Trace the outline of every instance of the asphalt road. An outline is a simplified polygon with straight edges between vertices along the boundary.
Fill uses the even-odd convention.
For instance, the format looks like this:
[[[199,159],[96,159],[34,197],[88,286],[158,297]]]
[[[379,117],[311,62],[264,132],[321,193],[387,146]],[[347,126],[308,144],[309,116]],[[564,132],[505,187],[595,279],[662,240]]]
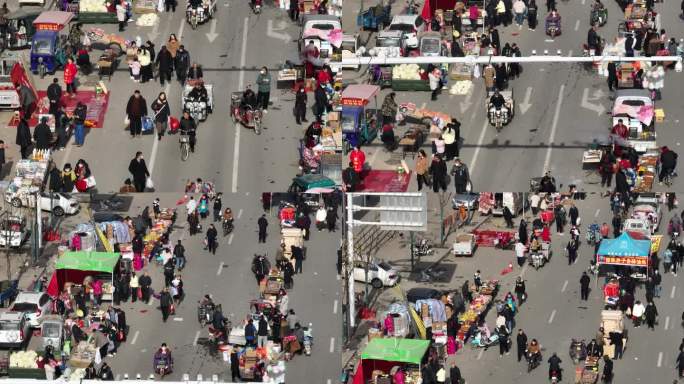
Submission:
[[[275,81],[277,68],[287,60],[296,58],[295,43],[291,40],[297,37],[298,27],[291,23],[284,12],[269,4],[260,15],[254,15],[246,2],[231,2],[219,0],[216,19],[193,30],[185,20],[184,3],[179,6],[176,13],[162,13],[160,24],[157,28],[137,27],[133,21],[122,34],[127,40],[141,36],[143,42],[149,39],[155,43],[157,52],[171,33],[176,34],[189,52],[192,60],[203,66],[205,82],[214,85],[214,113],[199,125],[197,151],[185,162],[181,161],[177,136],[166,136],[160,142],[152,135],[131,139],[123,124],[126,102],[135,89],[139,89],[148,102],[148,107],[161,91],[166,91],[172,114],[177,117],[181,114],[181,88],[177,81],[162,88],[157,81],[140,85],[130,80],[124,59],[111,82],[104,81],[111,91],[110,102],[103,129],[91,129],[87,134],[84,147],[71,146],[54,156],[60,166],[66,162],[75,163],[80,157],[88,161],[97,181],[97,189],[102,192],[118,190],[129,175],[127,166],[138,150],[143,152],[155,183],[156,190],[162,192],[182,191],[185,181],[199,177],[216,182],[217,189],[229,193],[269,190],[286,190],[297,170],[299,129],[294,122],[291,111],[295,94],[275,89]],[[229,114],[230,94],[254,83],[261,66],[271,68],[274,84],[271,94],[271,106],[265,118],[263,133],[258,137],[252,130],[234,124]],[[38,89],[45,89],[52,78],[48,76],[43,80],[35,78]],[[116,32],[116,25],[100,26],[109,32]],[[92,55],[92,61],[100,54],[96,51]],[[62,71],[56,74],[62,80]]]
[[[542,176],[545,170],[551,170],[560,185],[574,184],[585,191],[597,191],[601,189],[595,176],[587,176],[581,166],[582,152],[594,139],[607,135],[611,127],[610,117],[606,114],[612,107],[606,79],[578,64],[553,63],[549,64],[524,64],[521,78],[509,81],[509,89],[513,89],[517,105],[514,120],[499,133],[486,122],[484,80],[475,80],[473,94],[466,96],[452,96],[445,90],[436,101],[430,101],[430,92],[397,92],[396,102],[411,102],[429,109],[451,114],[462,122],[461,133],[463,141],[460,157],[469,166],[474,187],[478,191],[529,191],[529,178]],[[546,50],[552,54],[559,50],[563,56],[581,56],[589,27],[590,0],[556,2],[563,21],[563,34],[552,41],[544,34],[545,2],[538,2],[540,27],[531,32],[525,24],[521,30],[514,24],[506,28],[498,27],[502,46],[506,43],[517,43],[524,56],[531,55],[534,49],[539,56]],[[657,125],[658,143],[679,151],[682,135],[675,128],[682,118],[680,104],[682,76],[670,70],[666,76],[663,100],[657,102],[657,108],[664,108],[666,115],[665,122]],[[680,13],[678,4],[658,3],[655,10],[661,14],[663,26],[671,37],[679,39],[681,20],[676,16]],[[376,169],[395,169],[396,163],[382,148],[381,141],[377,140],[369,146],[364,147],[369,164]],[[604,3],[609,11],[608,23],[599,29],[599,35],[610,41],[617,36],[617,25],[623,19],[617,3],[609,1]],[[346,32],[358,31],[355,19],[362,2],[358,0],[348,0],[345,4],[344,23]],[[364,81],[366,74],[347,71],[344,79],[348,82]],[[672,190],[681,189],[681,180],[675,180]],[[394,4],[393,12],[399,12],[404,4]],[[367,41],[369,32],[362,32],[362,41]],[[374,45],[375,33],[370,38],[370,46]],[[390,90],[382,91],[379,102]],[[655,186],[654,190],[666,190],[661,186]],[[430,151],[428,141],[423,149]],[[365,8],[374,4],[365,3]]]
[[[187,268],[182,272],[186,297],[166,323],[162,323],[157,300],[148,306],[139,302],[121,304],[126,312],[131,331],[127,343],[121,345],[118,355],[108,359],[116,376],[122,378],[127,374],[133,379],[139,372],[145,379],[152,371],[152,355],[162,342],[166,342],[173,351],[175,359],[175,372],[168,378],[178,380],[187,372],[193,380],[199,373],[206,379],[217,373],[222,381],[230,381],[230,369],[225,363],[208,355],[206,350],[197,344],[197,338],[207,337],[207,330],[201,328],[197,320],[197,301],[206,294],[212,294],[235,324],[249,313],[249,301],[258,297],[258,288],[250,271],[252,256],[257,253],[268,253],[271,263],[280,241],[279,224],[275,218],[270,216],[267,245],[257,244],[256,221],[263,212],[258,197],[253,194],[236,194],[224,200],[224,204],[229,204],[237,215],[234,233],[220,239],[217,254],[211,255],[202,249],[204,236],[198,235],[191,237],[184,227],[185,208],[179,208],[179,219],[171,237],[172,244],[182,238],[188,257]],[[339,233],[318,232],[314,232],[306,245],[308,257],[304,263],[303,274],[295,276],[295,287],[290,292],[290,308],[294,309],[302,322],[313,324],[314,342],[312,356],[297,356],[287,363],[286,380],[292,382],[327,383],[337,378],[340,366],[339,345],[341,330],[339,299],[339,283],[334,265]],[[153,289],[158,292],[163,286],[162,268],[148,265],[153,281]],[[150,195],[136,195],[131,211],[138,212],[154,198]],[[161,198],[162,206],[172,206],[178,198],[178,194],[154,194]],[[206,219],[202,225],[206,229],[210,219]]]
[[[437,266],[447,271],[448,283],[425,284],[403,279],[400,288],[407,290],[414,286],[433,286],[439,289],[459,289],[465,279],[471,280],[475,270],[481,270],[483,279],[500,279],[501,287],[498,298],[502,298],[508,291],[513,291],[515,277],[522,275],[526,282],[528,301],[522,305],[515,319],[515,332],[521,327],[530,338],[537,338],[543,347],[544,364],[529,374],[525,362],[517,363],[514,341],[511,355],[500,358],[498,346],[486,350],[467,347],[452,358],[458,365],[469,384],[490,383],[547,383],[548,359],[555,351],[562,360],[564,383],[572,382],[575,369],[568,354],[571,337],[591,340],[600,326],[600,313],[603,308],[602,279],[597,283],[595,277],[591,277],[591,291],[588,302],[579,301],[579,281],[582,271],[586,270],[593,254],[593,246],[584,244],[586,227],[593,222],[610,222],[611,216],[608,200],[591,194],[587,200],[576,202],[582,222],[582,243],[576,264],[568,265],[563,249],[569,239],[567,233],[562,237],[552,230],[552,243],[553,255],[550,263],[537,271],[527,266],[520,268],[516,265],[514,252],[482,247],[477,249],[473,258],[455,258],[449,255]],[[654,332],[643,326],[635,330],[630,321],[624,321],[630,335],[623,358],[614,365],[615,383],[669,383],[676,378],[674,365],[682,332],[680,323],[682,284],[679,278],[666,273],[663,277],[661,298],[655,299],[660,322]],[[405,262],[396,247],[389,245],[377,256],[400,265]],[[495,311],[490,311],[486,319],[491,328],[495,322]],[[515,266],[514,271],[505,275],[500,274],[509,262]],[[635,299],[645,301],[645,290],[639,286]],[[666,223],[673,214],[664,211],[663,219]],[[669,237],[665,235],[661,244],[667,244]],[[419,263],[419,268],[428,267]]]

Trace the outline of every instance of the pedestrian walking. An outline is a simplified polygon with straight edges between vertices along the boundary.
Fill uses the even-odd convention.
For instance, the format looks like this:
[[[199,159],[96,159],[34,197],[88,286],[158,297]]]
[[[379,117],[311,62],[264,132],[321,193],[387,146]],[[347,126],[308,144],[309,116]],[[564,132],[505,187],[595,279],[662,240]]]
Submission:
[[[470,182],[468,168],[459,158],[455,159],[455,160],[451,170],[451,174],[454,180],[455,190],[457,194],[462,194],[466,193],[467,189],[468,182]]]
[[[446,164],[442,158],[440,154],[434,154],[432,160],[432,162],[429,169],[432,180],[433,191],[436,193],[440,191],[446,192],[447,186],[447,180],[446,182],[447,173]]]
[[[57,112],[61,104],[62,90],[61,85],[60,87],[58,78],[53,78],[53,82],[47,88],[46,92],[49,102],[49,113],[56,117]]]
[[[479,271],[478,269],[474,275],[473,283],[474,282],[476,289],[476,290],[478,293],[482,285],[481,274],[480,269]]]
[[[269,332],[268,322],[262,313],[259,318],[258,324],[257,339],[257,347],[262,348],[266,346],[268,340]]]
[[[654,297],[659,298],[662,290],[662,285],[661,287],[662,279],[662,275],[660,274],[658,269],[653,270],[653,277],[652,275],[654,286]]]
[[[162,291],[160,295],[160,307],[162,314],[162,322],[166,322],[168,318],[171,313],[173,302],[173,300],[169,292],[168,288],[165,287]]]
[[[126,112],[129,124],[129,130],[132,138],[141,135],[142,131],[142,118],[148,115],[147,105],[146,101],[139,90],[135,90],[133,95],[130,97],[126,107]]]
[[[157,99],[152,103],[151,108],[155,112],[154,118],[158,139],[159,141],[164,135],[168,126],[168,119],[171,113],[168,101],[165,92],[160,92]]]
[[[294,109],[293,110],[295,118],[297,124],[301,124],[303,122],[309,122],[306,118],[306,113],[308,97],[306,92],[306,88],[303,86],[299,88],[296,94],[295,101]]]
[[[428,161],[424,150],[420,149],[417,156],[415,168],[416,179],[418,186],[418,191],[422,191],[423,185],[430,186],[428,178]]]
[[[557,232],[561,235],[563,235],[565,222],[566,220],[566,212],[564,207],[560,204],[558,204],[554,210],[555,219]]]
[[[455,361],[453,361],[449,373],[450,384],[463,384],[464,382],[461,372]]]
[[[615,214],[613,217],[612,221],[613,233],[614,238],[618,238],[622,231],[622,221],[619,215]]]
[[[294,272],[295,274],[300,273],[302,273],[303,261],[304,257],[302,248],[294,245],[291,246],[292,257],[295,261],[295,265]]]
[[[578,242],[575,238],[571,238],[566,246],[566,250],[568,255],[568,265],[571,265],[575,263],[577,258],[578,246]]]
[[[437,96],[441,88],[440,81],[441,77],[441,73],[438,68],[434,68],[428,75],[429,85],[431,92],[431,101],[437,101]]]
[[[335,232],[337,219],[337,209],[338,208],[333,205],[329,205],[327,209],[326,221],[327,225],[328,232]]]
[[[527,344],[528,338],[523,329],[519,329],[518,332],[516,339],[517,353],[517,360],[519,363],[524,356],[525,358],[525,351],[527,348]]]
[[[588,300],[589,291],[590,279],[590,278],[586,272],[583,272],[582,277],[581,276],[579,283],[580,281],[581,300],[585,301]]]
[[[174,265],[173,259],[169,259],[164,265],[163,268],[163,272],[165,280],[165,287],[169,287],[174,277],[175,267],[175,263]]]
[[[158,74],[160,83],[163,87],[166,81],[170,82],[174,63],[174,59],[171,54],[166,45],[161,47],[161,48],[155,59],[155,63],[158,67]]]
[[[122,33],[125,29],[126,22],[127,16],[127,12],[125,4],[125,0],[122,0],[117,2],[115,9],[116,9],[116,15],[118,23],[118,31]]]
[[[642,320],[642,318],[645,314],[645,307],[638,299],[632,308],[632,312],[633,324],[635,328],[639,328],[641,324]]]
[[[150,289],[152,282],[151,278],[148,273],[149,272],[145,272],[142,274],[144,275],[139,278],[139,283],[142,294],[142,301],[146,303],[146,304],[149,302],[151,293],[151,287]]]
[[[261,214],[263,215],[258,219],[257,223],[258,227],[258,242],[261,243],[265,243],[266,241],[267,233],[268,221],[265,214]]]
[[[184,268],[186,261],[185,249],[180,239],[177,243],[174,247],[173,252],[174,259],[175,257],[176,268],[180,271]]]
[[[87,118],[87,107],[83,102],[79,101],[73,113],[75,129],[74,134],[75,144],[79,147],[83,146],[85,137],[85,122]]]
[[[184,45],[181,44],[178,49],[175,56],[174,61],[174,66],[176,73],[176,77],[182,88],[184,86],[191,63],[190,53],[185,49]]]
[[[684,377],[684,351],[680,349],[680,351],[676,360],[677,374],[678,378],[680,378]],[[683,10],[684,10],[684,5],[682,6]]]
[[[270,100],[271,82],[271,76],[269,72],[267,67],[263,66],[256,80],[257,88],[257,100],[260,108],[262,108],[263,112],[267,114]]]
[[[658,313],[657,309],[655,305],[652,301],[649,301],[645,309],[645,317],[648,328],[652,330],[655,330],[655,325],[657,322]]]
[[[613,331],[609,333],[610,346],[611,345],[615,346],[614,356],[613,360],[622,359],[623,355],[623,349],[624,343],[623,336],[622,332]]]
[[[36,149],[41,150],[46,150],[50,148],[52,143],[52,134],[48,125],[47,124],[48,119],[47,116],[42,116],[39,123],[34,129],[33,137],[35,144]]]
[[[206,240],[207,248],[211,253],[215,255],[218,244],[217,239],[218,233],[214,225],[215,224],[209,224],[209,226],[206,233]]]
[[[506,326],[500,326],[498,329],[499,338],[500,356],[502,358],[505,352],[506,356],[510,354],[510,341],[509,332]]]
[[[515,288],[514,291],[515,291],[519,307],[525,300],[526,302],[526,287],[525,282],[522,278],[521,276],[520,276],[516,278]]]
[[[64,81],[66,85],[66,91],[71,97],[75,97],[76,90],[75,81],[78,73],[78,69],[76,65],[71,57],[67,58],[67,62],[64,66]]]
[[[526,254],[527,248],[523,242],[519,241],[515,244],[515,249],[516,257],[518,265],[522,268],[526,260]]]
[[[168,12],[172,12],[175,13],[176,8],[177,4],[177,0],[164,0],[165,10],[168,14]]]
[[[133,177],[133,182],[137,193],[138,192],[145,192],[146,183],[147,179],[150,175],[141,151],[137,151],[135,158],[130,161],[128,169]]]
[[[608,82],[608,86],[610,91],[617,90],[618,88],[618,84],[617,67],[615,63],[611,61],[610,61],[607,66],[608,76],[607,80]]]
[[[140,290],[139,280],[138,276],[134,273],[132,273],[130,278],[129,285],[131,297],[132,302],[135,303],[141,295]]]
[[[222,217],[222,193],[220,192],[215,196],[212,208],[213,208],[213,212],[214,222],[220,222]]]

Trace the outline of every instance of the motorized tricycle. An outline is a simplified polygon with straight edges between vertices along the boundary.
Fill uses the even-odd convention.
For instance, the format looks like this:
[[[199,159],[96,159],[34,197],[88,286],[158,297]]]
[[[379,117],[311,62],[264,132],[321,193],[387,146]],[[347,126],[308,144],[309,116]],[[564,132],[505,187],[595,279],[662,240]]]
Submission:
[[[550,14],[550,15],[546,17],[545,22],[545,33],[553,39],[557,36],[561,35],[562,32],[561,27],[561,18],[559,14],[555,16]]]
[[[231,95],[231,110],[230,114],[235,124],[239,123],[247,128],[253,128],[258,136],[261,134],[262,122],[262,113],[261,109],[253,109],[248,105],[242,105],[242,92],[233,92]]]
[[[186,9],[186,19],[191,26],[194,31],[199,24],[203,24],[213,17],[216,10],[216,1],[208,0],[203,0],[201,6],[194,7],[188,2]]]
[[[577,364],[585,359],[587,354],[585,341],[572,338],[569,350],[569,354],[574,363]]]
[[[504,105],[500,108],[496,108],[490,100],[491,93],[487,92],[485,101],[486,103],[489,123],[496,128],[498,133],[502,130],[503,126],[508,125],[515,115],[515,108],[514,93],[512,89],[511,91],[499,91],[499,93],[504,99]]]
[[[605,25],[607,21],[608,14],[608,10],[604,7],[602,8],[593,8],[590,15],[590,25],[594,26],[595,25],[600,26],[598,27]]]
[[[498,330],[494,330],[496,331],[488,337],[485,336],[483,331],[479,328],[478,328],[471,339],[470,344],[472,348],[489,348],[490,346],[497,345],[499,340]]]
[[[377,96],[381,88],[376,85],[371,85],[353,84],[344,89],[341,96],[342,113],[341,121],[343,137],[345,145],[345,152],[355,147],[372,142],[378,136],[378,126],[380,122],[379,110],[377,107]],[[375,108],[371,109],[367,108],[372,98],[375,104]]]
[[[64,50],[66,43],[66,36],[59,33],[65,28],[73,18],[73,14],[69,12],[55,11],[47,11],[40,14],[33,22],[36,31],[33,37],[30,56],[30,69],[35,74],[40,74],[41,77],[48,73],[54,73],[57,69],[65,64],[66,60]]]

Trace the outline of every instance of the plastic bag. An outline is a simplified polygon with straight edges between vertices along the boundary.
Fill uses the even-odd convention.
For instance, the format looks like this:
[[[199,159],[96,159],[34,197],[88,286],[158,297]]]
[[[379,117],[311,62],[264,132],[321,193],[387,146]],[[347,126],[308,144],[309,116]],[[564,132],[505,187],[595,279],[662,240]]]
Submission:
[[[130,126],[130,120],[127,114],[124,119],[124,125],[126,128]]]
[[[148,177],[146,180],[145,187],[148,189],[154,189],[154,184],[152,179],[150,178],[152,177]]]
[[[480,69],[479,65],[475,65],[473,69],[473,77],[476,78],[480,78],[481,76]]]

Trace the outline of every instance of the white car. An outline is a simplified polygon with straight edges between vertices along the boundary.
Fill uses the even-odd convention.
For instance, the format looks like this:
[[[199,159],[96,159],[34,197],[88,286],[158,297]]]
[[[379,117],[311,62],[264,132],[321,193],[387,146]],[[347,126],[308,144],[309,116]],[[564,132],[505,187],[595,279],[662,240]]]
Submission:
[[[7,349],[20,349],[27,345],[28,338],[30,337],[30,328],[26,314],[21,312],[5,311],[0,313],[0,348]]]
[[[404,43],[406,47],[411,49],[418,48],[419,41],[417,35],[419,30],[423,25],[423,21],[420,15],[395,15],[392,19],[388,30],[393,31],[401,31],[404,36]]]
[[[55,192],[51,194],[48,192],[41,192],[39,202],[42,211],[53,212],[55,216],[72,215],[78,213],[80,209],[80,205],[77,200],[66,193]],[[25,197],[10,193],[5,193],[5,200],[10,203],[11,203],[13,207],[18,208],[24,206],[30,206],[28,199]]]
[[[17,296],[14,302],[9,309],[11,311],[26,313],[29,324],[32,328],[39,328],[43,319],[50,314],[51,299],[47,293],[39,292],[20,292]]]
[[[383,287],[391,287],[397,284],[399,277],[398,272],[390,265],[384,262],[372,262],[368,264],[368,275],[366,279],[366,261],[355,261],[353,274],[355,281],[359,281],[372,284],[373,288],[379,289]]]

